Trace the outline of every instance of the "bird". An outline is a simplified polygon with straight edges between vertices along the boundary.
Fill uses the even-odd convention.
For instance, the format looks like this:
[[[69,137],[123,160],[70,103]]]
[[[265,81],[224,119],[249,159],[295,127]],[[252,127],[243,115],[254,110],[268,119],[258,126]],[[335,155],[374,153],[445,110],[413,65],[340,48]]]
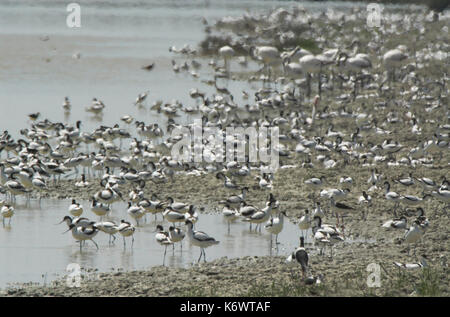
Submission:
[[[432,179],[425,177],[421,177],[423,178],[416,178],[416,181],[423,187],[424,191],[426,191],[435,190],[438,186],[438,184],[434,181]]]
[[[151,71],[154,67],[155,65],[154,61],[153,63],[140,67],[144,70]]]
[[[322,224],[322,221],[320,217],[316,216],[313,220],[312,230],[314,237],[314,243],[319,243],[322,247],[319,254],[323,254],[323,248],[329,244],[331,252],[331,258],[332,256],[332,247],[334,243],[340,242],[345,240],[344,235],[337,227],[325,224]]]
[[[97,243],[92,239],[97,235],[98,231],[97,227],[93,224],[91,228],[81,227],[83,226],[78,226],[73,223],[71,225],[70,223],[68,230],[65,232],[71,231],[72,235],[75,240],[80,243],[80,251],[82,251],[82,241],[90,240],[94,243],[98,251],[98,248],[99,250]]]
[[[235,54],[235,52],[233,48],[227,45],[222,47],[221,47],[218,52],[220,56],[224,59],[224,68],[225,68],[228,73],[230,69],[229,61]]]
[[[1,208],[0,211],[2,218],[3,226],[5,226],[5,218],[9,218],[9,222],[8,225],[10,225],[11,219],[14,214],[14,208],[12,205],[8,204],[4,204]]]
[[[93,213],[94,213],[101,218],[106,215],[111,211],[110,207],[108,205],[100,203],[93,197],[92,198],[92,202],[91,209]]]
[[[401,197],[398,193],[390,191],[390,183],[387,181],[384,182],[384,183],[386,190],[386,192],[385,196],[387,200],[392,201],[395,203],[394,210],[394,214],[396,217],[396,211],[400,201]]]
[[[105,221],[103,222],[96,222],[95,225],[99,230],[107,234],[109,234],[109,244],[114,243],[114,242],[116,238],[114,235],[115,234],[119,231],[119,226],[118,226],[113,222],[109,221]],[[115,239],[112,241],[111,242],[111,237]]]
[[[397,218],[390,220],[386,221],[382,226],[384,228],[404,229],[408,228],[407,227],[407,218],[404,216],[399,217],[401,218]]]
[[[308,271],[308,254],[304,246],[304,238],[302,235],[300,238],[300,246],[293,252],[292,252],[286,260],[286,262],[293,262],[294,260],[298,262],[301,266],[302,270],[302,274],[303,280]]]
[[[161,245],[165,247],[165,249],[163,261],[163,267],[165,264],[165,259],[167,248],[167,246],[172,245],[173,245],[173,243],[170,238],[168,232],[164,231],[163,227],[161,225],[157,225],[156,229],[157,231],[156,235],[155,236],[156,241]]]
[[[362,216],[364,221],[365,219],[366,221],[369,208],[370,207],[372,206],[372,197],[365,192],[367,191],[362,191],[362,196],[359,197],[358,202],[359,204],[363,204],[363,211],[362,209],[363,216]],[[367,207],[367,213],[365,210]]]
[[[64,107],[62,108],[66,111],[64,112],[70,112],[71,108],[71,104],[68,97],[66,96],[62,106]]]
[[[186,218],[185,219],[185,214],[181,212],[179,212],[175,210],[171,207],[166,207],[163,213],[163,216],[167,221],[175,223],[176,222],[185,222]]]
[[[243,187],[240,195],[233,195],[227,198],[226,200],[220,202],[224,204],[227,203],[231,206],[234,207],[238,206],[243,202],[245,201],[246,194],[248,191],[248,187]]]
[[[256,232],[258,225],[261,231],[261,225],[262,223],[267,221],[271,215],[272,204],[273,203],[269,201],[263,209],[258,210],[251,215],[243,219],[244,222],[248,222],[256,224],[255,230]]]
[[[173,226],[170,226],[169,229],[169,238],[173,243],[173,248],[175,248],[175,243],[180,242],[180,247],[182,251],[182,240],[183,240],[185,236],[185,232],[181,229]]]
[[[275,244],[278,245],[278,243],[277,239],[279,234],[282,230],[283,228],[284,216],[286,216],[286,215],[285,211],[283,211],[279,213],[278,217],[271,217],[267,222],[265,226],[265,229],[273,235],[275,235]],[[271,238],[271,246],[272,244],[272,236]]]
[[[140,94],[139,94],[134,103],[134,105],[142,105],[143,101],[144,102],[148,95],[148,91]]]
[[[324,218],[325,216],[324,212],[322,211],[320,202],[315,202],[315,207],[312,214],[313,219],[316,216],[320,216],[318,217]]]
[[[36,112],[38,113],[32,113],[28,114],[29,119],[32,121],[34,121],[38,119],[40,115],[40,112]]]
[[[143,217],[145,214],[145,210],[141,207],[136,205],[132,205],[132,201],[128,202],[128,207],[127,212],[132,218],[136,220],[137,226],[139,226],[139,219]]]
[[[415,184],[414,179],[411,173],[409,173],[409,176],[405,178],[400,178],[393,181],[395,182],[408,187]]]
[[[198,260],[199,263],[201,259],[202,254],[204,258],[204,262],[206,262],[205,248],[215,245],[219,244],[220,242],[211,237],[207,234],[205,232],[193,230],[193,225],[191,221],[187,220],[186,219],[185,224],[187,227],[187,233],[191,243],[195,246],[196,246],[200,247],[201,251],[200,256]]]
[[[134,243],[134,233],[136,229],[132,224],[124,220],[121,220],[121,223],[118,228],[120,234],[122,235],[124,243],[124,247],[126,246],[125,237],[127,237],[132,236],[132,247]]]
[[[405,233],[403,241],[409,245],[414,243],[415,247],[414,249],[414,253],[415,255],[416,247],[416,243],[421,239],[424,234],[424,230],[420,227],[420,223],[417,219],[416,221],[414,221],[412,225],[406,233]],[[410,251],[410,248],[408,248],[408,255]]]
[[[92,225],[96,223],[95,222],[88,219],[89,218],[81,217],[76,217],[72,218],[69,216],[65,216],[62,220],[62,221],[57,224],[62,224],[60,223],[64,222],[69,226],[72,224],[76,225],[77,227],[92,228]]]
[[[320,178],[315,177],[305,180],[305,184],[313,188],[321,188],[325,183],[325,176],[320,176]]]
[[[309,213],[309,210],[305,210],[305,214],[300,218],[298,225],[301,231],[303,237],[304,237],[304,233],[302,233],[306,230],[307,231],[310,227],[311,229],[311,221]]]
[[[355,210],[353,207],[349,206],[339,202],[335,202],[333,197],[331,197],[330,201],[331,209],[335,211],[336,216],[337,220],[337,224],[339,224],[339,215],[341,216],[342,224],[342,228],[344,225],[343,216],[344,214]]]
[[[382,59],[383,61],[384,66],[391,72],[392,76],[392,81],[395,81],[395,69],[398,68],[403,65],[406,60],[408,59],[408,55],[405,52],[404,48],[400,44],[400,46],[394,49],[388,51],[384,54]]]
[[[399,268],[409,269],[413,269],[424,268],[428,266],[426,259],[427,259],[426,255],[422,255],[420,261],[415,263],[405,263],[395,262],[394,260],[393,264]]]
[[[76,217],[79,217],[83,212],[83,207],[81,204],[77,203],[75,199],[72,199],[72,202],[68,209],[69,213]]]
[[[430,194],[425,194],[422,198],[416,197],[418,196],[408,195],[401,195],[400,200],[400,201],[409,205],[417,205],[423,202],[427,199],[432,197],[432,195]]]
[[[194,225],[197,222],[199,217],[197,212],[194,209],[194,205],[190,205],[189,208],[189,210],[184,214],[185,218],[185,220],[190,220]]]
[[[270,67],[272,67],[276,65],[277,64],[281,64],[282,60],[279,52],[277,48],[272,46],[258,46],[260,47],[251,46],[250,49],[250,56],[255,59],[263,62],[263,70],[267,69],[269,78],[270,80]]]
[[[222,210],[222,214],[224,218],[227,222],[228,226],[228,234],[230,231],[230,223],[237,219],[238,218],[240,214],[239,213],[236,209],[232,209],[229,204],[225,204],[225,205]]]
[[[221,179],[225,182],[224,183],[225,188],[231,189],[235,189],[240,188],[234,183],[233,183],[232,179],[227,176],[223,173],[222,172],[218,172],[216,175],[217,180],[218,179]]]

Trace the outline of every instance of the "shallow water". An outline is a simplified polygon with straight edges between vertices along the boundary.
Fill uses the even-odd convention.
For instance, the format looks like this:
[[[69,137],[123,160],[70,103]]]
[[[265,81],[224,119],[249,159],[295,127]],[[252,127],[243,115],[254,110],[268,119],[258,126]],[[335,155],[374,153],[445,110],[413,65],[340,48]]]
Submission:
[[[156,223],[153,215],[147,215],[147,222],[143,223],[142,218],[134,236],[134,244],[131,248],[131,238],[127,238],[126,246],[123,245],[123,238],[118,233],[114,244],[108,245],[109,235],[99,232],[94,239],[100,247],[98,251],[92,242],[87,241],[80,252],[79,244],[75,242],[70,232],[62,234],[68,228],[65,223],[57,225],[68,212],[69,200],[42,200],[40,208],[37,200],[31,200],[30,206],[26,207],[24,201],[19,199],[9,227],[7,219],[5,228],[0,225],[0,288],[5,288],[8,284],[25,282],[46,283],[67,274],[66,267],[71,263],[79,264],[83,268],[96,269],[100,272],[106,272],[120,268],[126,271],[138,270],[163,264],[164,248],[156,242],[154,233],[157,224],[162,224],[167,231],[169,226],[167,221],[161,222],[162,217],[159,213]],[[278,238],[279,245],[277,251],[274,244],[271,250],[270,245],[271,235],[264,228],[259,232],[249,231],[249,224],[238,220],[231,224],[229,235],[227,224],[220,213],[200,215],[195,229],[206,232],[221,243],[206,249],[206,261],[226,256],[230,258],[245,256],[287,255],[298,246],[300,231],[298,227],[285,218],[284,227]],[[186,236],[183,242],[182,252],[177,242],[174,253],[168,246],[165,264],[172,267],[187,267],[198,260],[200,249],[191,245]],[[126,204],[116,203],[109,218],[117,223],[123,218],[136,224],[126,213]],[[84,207],[83,216],[93,220],[100,219],[90,210],[88,201],[80,201]]]
[[[54,0],[17,0],[0,3],[0,127],[14,136],[29,123],[27,114],[40,111],[42,119],[73,124],[78,120],[83,120],[82,131],[91,131],[100,124],[113,125],[126,113],[147,123],[163,122],[167,119],[147,109],[156,99],[168,102],[178,98],[185,106],[194,104],[188,93],[189,89],[197,88],[211,95],[215,90],[186,73],[175,74],[172,70],[171,59],[182,62],[188,59],[169,52],[168,48],[173,45],[180,49],[185,43],[195,47],[205,37],[201,17],[205,17],[211,25],[217,20],[225,16],[239,16],[248,11],[259,13],[278,7],[289,7],[300,3],[292,1],[231,0],[165,1],[141,1],[137,0],[121,1],[79,1],[81,8],[81,28],[70,28],[66,26],[66,3]],[[363,7],[364,3],[322,2],[300,2],[307,9],[316,12],[335,8],[346,9],[356,6]],[[232,82],[227,87],[233,94],[237,103],[241,105],[247,103],[240,98],[242,89],[250,93],[259,88],[260,84],[251,86],[244,82]],[[84,111],[94,96],[106,103],[104,115],[97,119]],[[138,94],[148,90],[149,94],[144,112],[132,105]],[[71,116],[66,117],[62,108],[63,96],[69,96],[72,104]],[[211,70],[207,65],[208,60],[200,61],[203,65],[199,71],[200,77],[210,79]],[[140,67],[155,61],[155,68],[149,73]],[[82,55],[80,59],[71,58],[76,51]],[[231,66],[233,71],[239,66],[235,61]]]

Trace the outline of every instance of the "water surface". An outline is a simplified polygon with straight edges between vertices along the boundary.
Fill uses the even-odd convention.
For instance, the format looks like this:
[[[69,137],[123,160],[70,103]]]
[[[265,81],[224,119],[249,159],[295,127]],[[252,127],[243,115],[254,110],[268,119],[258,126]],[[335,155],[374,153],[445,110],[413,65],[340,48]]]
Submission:
[[[41,208],[35,199],[26,207],[24,201],[19,200],[10,227],[7,219],[5,228],[0,225],[0,289],[14,282],[29,282],[44,283],[66,274],[66,267],[71,263],[77,263],[83,268],[96,269],[100,272],[107,272],[118,268],[128,271],[143,269],[163,264],[164,248],[155,241],[156,224],[162,224],[167,231],[169,226],[167,221],[162,222],[162,217],[160,213],[156,222],[153,215],[147,215],[147,222],[138,227],[134,235],[135,241],[131,248],[131,238],[127,238],[124,248],[122,235],[118,234],[114,244],[109,245],[109,235],[100,231],[94,239],[99,246],[99,250],[88,240],[81,250],[69,232],[61,234],[68,229],[65,223],[57,225],[68,212],[69,200],[41,200]],[[205,231],[221,243],[207,248],[206,253],[207,261],[226,256],[230,258],[245,256],[286,255],[298,246],[300,231],[298,227],[285,218],[284,227],[278,238],[279,243],[278,252],[270,242],[271,236],[264,228],[259,232],[249,231],[249,224],[238,220],[231,225],[229,234],[227,224],[220,213],[214,214],[200,214],[195,230]],[[198,260],[200,249],[191,245],[186,236],[182,243],[183,249],[177,242],[174,253],[169,247],[166,256],[166,265],[174,267],[187,267]],[[109,219],[119,223],[122,218],[135,223],[127,214],[125,203],[118,203],[113,205],[113,210]],[[84,207],[83,216],[93,220],[100,219],[90,210],[88,201],[80,201]]]

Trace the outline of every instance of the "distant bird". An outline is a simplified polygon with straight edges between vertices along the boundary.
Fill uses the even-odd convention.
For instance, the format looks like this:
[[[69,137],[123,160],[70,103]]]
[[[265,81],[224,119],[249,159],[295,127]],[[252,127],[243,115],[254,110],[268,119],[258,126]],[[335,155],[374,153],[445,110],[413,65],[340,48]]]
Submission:
[[[124,244],[124,248],[126,246],[125,237],[132,236],[132,247],[134,243],[134,236],[133,236],[136,229],[131,223],[124,221],[126,220],[121,220],[121,223],[118,228],[119,232],[123,237]]]
[[[302,235],[303,238],[304,236],[304,235],[303,231],[307,231],[310,227],[311,229],[311,221],[309,213],[309,210],[305,210],[305,215],[300,218],[299,223],[298,225],[301,231]]]
[[[339,224],[339,216],[341,216],[342,226],[344,226],[344,222],[343,220],[344,214],[345,214],[351,211],[352,211],[356,210],[352,207],[339,202],[335,202],[333,197],[331,197],[330,202],[331,209],[335,211],[336,216],[337,220],[337,224]]]
[[[227,221],[228,225],[228,234],[230,230],[230,223],[237,219],[239,216],[239,212],[235,209],[234,208],[232,209],[229,204],[225,204],[224,208],[223,206],[222,214],[225,220]]]
[[[73,216],[78,217],[83,213],[83,206],[81,204],[77,203],[75,199],[74,200],[73,198],[72,203],[69,207],[69,210],[68,210]]]
[[[382,225],[383,228],[387,228],[402,229],[406,229],[407,227],[407,221],[406,217],[402,216],[402,217],[390,220],[386,222]]]
[[[155,63],[151,63],[151,64],[144,66],[143,66],[140,68],[144,70],[151,71],[154,67]]]
[[[224,46],[220,48],[218,52],[220,56],[224,59],[224,68],[225,68],[228,73],[230,69],[229,61],[235,54],[235,52],[233,48],[229,46]]]
[[[283,228],[284,216],[286,216],[286,215],[285,211],[281,211],[283,212],[280,212],[278,217],[272,217],[268,220],[266,226],[265,224],[265,229],[273,235],[275,235],[275,244],[277,245],[278,243],[277,238],[279,234],[282,230]],[[271,245],[272,243],[272,236],[271,238]]]
[[[304,238],[302,235],[300,238],[300,246],[292,253],[290,255],[286,260],[286,262],[292,262],[295,260],[301,265],[303,278],[304,278],[308,271],[308,254],[304,246]]]
[[[117,226],[114,222],[106,221],[104,222],[96,222],[95,225],[99,230],[105,233],[109,234],[109,244],[114,243],[114,242],[116,238],[114,235],[115,234],[119,231],[119,226]],[[111,237],[115,239],[112,241],[111,242]]]
[[[62,106],[63,106],[63,109],[67,112],[69,112],[71,109],[71,105],[68,97],[65,97],[65,99]]]
[[[404,242],[408,244],[408,245],[413,244],[414,244],[414,255],[416,251],[416,243],[421,239],[424,234],[424,230],[420,227],[420,221],[416,220],[412,225],[409,230],[405,233],[404,238]],[[408,255],[410,251],[410,248],[408,248]]]
[[[392,76],[392,81],[395,81],[395,69],[398,68],[403,65],[406,60],[408,59],[408,55],[405,52],[405,48],[401,45],[395,49],[390,50],[383,55],[383,63],[387,70],[391,72]]]
[[[169,229],[169,239],[173,242],[173,248],[175,248],[175,245],[174,245],[176,242],[180,242],[180,247],[182,251],[182,240],[183,240],[185,236],[185,232],[181,229],[173,226],[170,226]]]
[[[1,208],[0,211],[2,218],[3,226],[5,226],[5,218],[9,218],[9,223],[8,223],[10,226],[11,219],[14,214],[14,208],[13,206],[8,204],[4,204]]]
[[[167,246],[172,245],[173,243],[170,238],[168,232],[164,231],[163,227],[161,225],[157,225],[157,232],[155,236],[156,241],[161,245],[165,247],[165,249],[163,261],[163,267],[165,264],[165,259],[167,248]]]
[[[40,115],[40,112],[36,112],[38,113],[32,113],[28,115],[29,119],[32,121],[34,121],[38,119]]]
[[[148,91],[143,93],[142,93],[137,96],[139,97],[137,97],[135,102],[134,105],[142,105],[143,101],[144,102],[148,95]]]
[[[424,268],[428,266],[427,262],[426,261],[427,258],[426,255],[422,255],[422,256],[419,262],[413,263],[407,263],[393,262],[394,265],[400,268],[409,269],[413,269]]]

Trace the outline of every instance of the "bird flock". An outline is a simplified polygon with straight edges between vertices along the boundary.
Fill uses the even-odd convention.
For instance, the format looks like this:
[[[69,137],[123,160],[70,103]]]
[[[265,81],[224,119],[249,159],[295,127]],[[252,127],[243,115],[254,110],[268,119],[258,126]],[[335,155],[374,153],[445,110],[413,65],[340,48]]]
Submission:
[[[148,107],[148,91],[139,94],[129,107],[146,107],[163,115],[165,122],[148,122],[147,118],[136,119],[124,114],[118,124],[97,126],[93,131],[85,131],[81,119],[72,124],[40,119],[43,113],[28,114],[29,126],[20,130],[20,138],[5,130],[0,137],[0,191],[5,197],[0,202],[3,225],[11,225],[17,196],[24,196],[28,204],[35,198],[46,197],[49,192],[67,184],[64,179],[71,178],[73,186],[89,194],[90,209],[99,220],[86,219],[86,208],[72,198],[63,221],[81,247],[89,240],[99,249],[94,239],[100,231],[109,236],[108,244],[114,244],[117,234],[121,234],[125,248],[127,238],[134,242],[134,233],[147,221],[147,214],[161,215],[167,230],[161,224],[155,225],[154,238],[164,249],[164,265],[167,248],[179,243],[187,236],[192,245],[200,248],[200,257],[206,261],[205,248],[220,244],[214,237],[196,228],[201,212],[194,195],[180,202],[159,190],[164,186],[170,186],[180,175],[202,178],[212,174],[215,184],[230,195],[220,197],[211,190],[209,200],[225,219],[229,233],[233,223],[239,220],[249,223],[249,231],[261,232],[262,228],[275,237],[275,248],[286,217],[294,219],[298,224],[300,245],[286,260],[300,263],[304,275],[308,275],[308,241],[323,255],[328,246],[333,257],[333,245],[347,241],[345,218],[366,220],[372,216],[380,220],[379,230],[403,230],[402,242],[408,245],[416,245],[434,224],[426,218],[425,203],[430,200],[442,207],[442,218],[446,215],[450,202],[448,174],[450,130],[448,104],[447,74],[429,77],[425,70],[441,61],[429,51],[448,49],[448,43],[429,41],[424,48],[386,40],[389,35],[406,34],[411,27],[398,19],[378,30],[368,30],[354,23],[364,18],[364,12],[356,10],[349,15],[334,13],[311,14],[299,5],[288,9],[281,8],[266,14],[224,18],[211,25],[204,19],[206,37],[197,50],[188,45],[180,49],[172,47],[168,51],[175,56],[171,66],[175,74],[190,70],[194,79],[215,89],[211,95],[196,88],[189,92],[193,105],[183,105],[180,101],[166,102],[158,100]],[[246,127],[278,127],[280,144],[275,147],[268,143],[267,148],[275,151],[280,159],[280,170],[268,172],[265,163],[233,160],[226,163],[208,159],[201,162],[181,161],[171,155],[173,147],[181,139],[170,134],[176,128],[194,129],[192,123],[184,124],[177,118],[195,116],[201,119],[203,132],[211,128]],[[296,189],[310,195],[302,204],[311,206],[300,211],[283,201],[281,170],[300,171],[302,177]],[[244,80],[261,86],[253,94],[243,89],[235,98],[226,86],[233,80]],[[210,139],[202,139],[199,149],[205,157],[218,158],[218,150]],[[418,12],[415,27],[424,35],[437,24]],[[94,97],[85,112],[101,115],[109,106]],[[116,202],[125,202],[129,205],[122,212],[120,224],[113,222],[109,217]],[[61,110],[68,116],[74,106],[66,96]],[[391,219],[371,212],[375,206],[383,205]],[[409,171],[400,177],[387,172],[396,168]],[[370,173],[370,177],[362,182],[355,178],[362,171]],[[438,170],[441,179],[431,178],[426,170]],[[195,71],[209,67],[207,79]],[[234,143],[249,146],[249,139],[243,138]],[[345,26],[353,31],[347,34],[338,30]],[[312,40],[299,43],[299,35]],[[358,37],[358,31],[369,34],[366,38]],[[262,66],[250,71],[250,64]],[[396,262],[397,267],[415,267],[406,265]],[[410,189],[421,188],[413,196]],[[337,222],[326,225],[324,219]],[[153,63],[143,69],[152,70]]]

